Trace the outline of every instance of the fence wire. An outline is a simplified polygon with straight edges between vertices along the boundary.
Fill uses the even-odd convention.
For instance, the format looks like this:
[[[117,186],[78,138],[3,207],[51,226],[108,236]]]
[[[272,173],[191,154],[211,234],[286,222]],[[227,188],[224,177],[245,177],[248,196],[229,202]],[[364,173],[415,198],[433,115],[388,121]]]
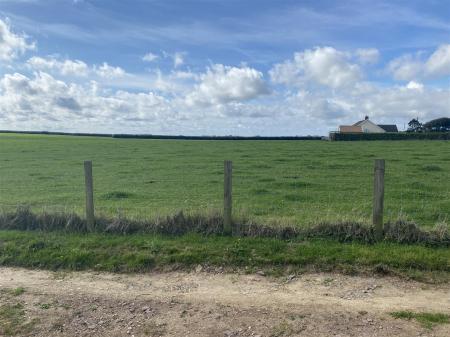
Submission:
[[[141,218],[170,215],[180,211],[202,213],[223,211],[223,159],[233,160],[233,214],[263,223],[307,224],[351,220],[371,222],[373,186],[373,163],[375,158],[386,158],[385,193],[385,221],[405,218],[427,226],[450,220],[450,151],[447,142],[361,142],[347,143],[315,141],[178,141],[89,139],[73,140],[58,145],[57,138],[43,137],[41,145],[30,142],[13,146],[2,139],[0,150],[0,207],[4,210],[26,205],[39,212],[73,212],[84,214],[85,200],[83,160],[93,160],[94,200],[96,213],[111,216],[122,215]],[[392,149],[384,149],[387,143]]]

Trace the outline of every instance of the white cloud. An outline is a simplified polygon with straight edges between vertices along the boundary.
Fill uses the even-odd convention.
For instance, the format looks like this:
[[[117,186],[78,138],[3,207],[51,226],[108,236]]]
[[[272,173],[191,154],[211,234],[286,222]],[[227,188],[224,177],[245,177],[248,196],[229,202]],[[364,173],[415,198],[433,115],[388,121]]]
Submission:
[[[158,59],[159,57],[159,56],[151,52],[149,52],[143,56],[142,59],[144,61],[148,62],[152,62]]]
[[[346,111],[347,104],[338,98],[305,90],[301,90],[291,95],[286,98],[286,105],[284,109],[294,115],[301,116],[306,119],[321,120],[326,120],[328,124],[329,122],[336,123],[335,120],[345,115],[348,110]]]
[[[364,64],[375,64],[378,62],[380,55],[378,49],[374,48],[367,48],[365,49],[357,49],[356,51],[356,55],[361,63]]]
[[[263,101],[247,101],[268,92],[261,73],[251,68],[245,67],[240,68],[215,65],[199,76],[199,82],[184,100],[182,94],[166,97],[151,91],[145,92],[115,91],[92,80],[81,84],[60,80],[45,72],[35,72],[31,77],[18,73],[6,74],[0,80],[0,122],[4,125],[15,126],[20,129],[24,128],[81,131],[101,131],[116,130],[120,132],[155,132],[166,129],[168,133],[194,132],[198,134],[213,133],[222,134],[226,131],[212,125],[227,125],[227,130],[234,130],[238,124],[245,128],[247,134],[256,134],[252,131],[257,124],[260,130],[270,131],[270,125],[278,125],[275,134],[283,134],[284,130],[289,130],[290,134],[305,134],[306,130],[295,131],[292,123],[303,121],[296,126],[309,125],[325,133],[326,129],[334,129],[340,124],[353,122],[366,114],[379,123],[402,123],[417,116],[424,120],[450,115],[450,90],[427,87],[417,82],[411,82],[404,86],[384,87],[362,81],[346,91],[304,89],[290,93],[283,91],[266,97]],[[171,80],[176,81],[176,77],[166,77]]]
[[[25,53],[27,50],[31,50],[35,49],[35,43],[31,43],[27,42],[27,38],[23,35],[19,35],[12,32],[9,23],[0,19],[0,61],[10,61]]]
[[[423,63],[419,59],[418,55],[406,54],[408,55],[403,55],[389,62],[387,70],[393,75],[394,79],[404,81],[409,81],[420,77],[423,70]]]
[[[354,84],[362,78],[359,66],[349,62],[350,55],[330,47],[318,47],[314,49],[308,49],[302,52],[294,53],[294,59],[280,64],[276,64],[269,72],[273,82],[283,84],[301,86],[313,83],[334,88],[342,88],[350,86]]]
[[[194,90],[186,98],[187,105],[206,105],[223,104],[233,102],[243,101],[255,98],[262,95],[268,94],[269,90],[263,78],[263,74],[255,69],[247,67],[241,67],[241,68],[226,66],[220,64],[216,64],[209,68],[204,74],[200,75],[200,83],[196,85]]]
[[[184,57],[183,53],[179,52],[178,52],[173,55],[174,65],[175,69],[176,68],[184,64]]]
[[[423,120],[427,120],[450,115],[450,89],[428,88],[416,82],[412,82],[405,86],[383,87],[362,83],[362,87],[350,91],[337,93],[303,90],[287,95],[281,109],[286,113],[300,117],[306,121],[311,120],[319,121],[324,129],[335,130],[339,124],[353,123],[367,115],[377,123],[396,124],[400,127],[415,116]]]
[[[421,78],[438,78],[445,77],[450,75],[450,44],[443,44],[436,49],[426,60],[422,60],[423,53],[409,54],[403,55],[391,61],[388,65],[388,70],[393,76],[397,80],[409,81]]]
[[[425,64],[425,72],[428,76],[441,77],[450,75],[450,44],[446,44],[439,46],[437,50],[429,57]]]
[[[49,72],[53,74],[58,74],[64,76],[71,76],[75,77],[79,76],[83,77],[90,76],[97,76],[106,80],[116,79],[124,77],[127,73],[120,67],[111,66],[105,62],[99,66],[97,65],[89,66],[84,62],[80,60],[73,60],[67,59],[61,60],[55,57],[43,57],[33,56],[26,63],[27,67],[33,70]]]
[[[160,118],[162,123],[170,114],[166,113],[170,106],[166,99],[152,92],[144,93],[132,93],[124,91],[110,92],[104,92],[98,88],[98,84],[94,82],[84,85],[69,83],[56,79],[48,73],[40,72],[31,77],[17,73],[4,75],[0,82],[0,120],[12,122],[25,121],[31,125],[36,122],[41,123],[42,121],[53,122],[55,126],[67,124],[68,121],[76,123],[90,121],[97,121],[103,124],[113,122],[123,121],[127,122],[140,121],[150,121]],[[172,116],[176,114],[172,112]]]
[[[101,77],[105,78],[110,79],[121,77],[122,77],[127,73],[121,68],[108,65],[109,64],[105,62],[100,66],[94,66],[94,72]]]
[[[203,72],[196,72],[183,67],[185,52],[155,54],[148,53],[142,57],[142,61],[153,62],[159,57],[174,65],[167,71],[156,69],[140,73],[127,73],[123,68],[107,64],[90,65],[80,60],[64,59],[58,56],[30,57],[25,66],[14,63],[9,68],[12,73],[0,76],[0,123],[8,127],[42,129],[67,129],[73,131],[133,132],[155,133],[162,129],[172,133],[223,134],[243,130],[250,134],[256,134],[251,130],[265,130],[274,134],[283,134],[287,130],[292,134],[304,134],[306,129],[294,129],[307,126],[324,134],[327,129],[335,129],[337,125],[357,120],[366,114],[378,123],[399,123],[417,116],[425,120],[450,114],[450,89],[424,85],[422,79],[437,78],[450,74],[450,45],[442,45],[427,57],[422,53],[406,55],[391,61],[388,68],[395,78],[407,82],[396,86],[363,81],[363,67],[378,62],[380,52],[372,47],[349,52],[329,47],[319,47],[295,53],[293,58],[273,66],[269,73],[272,81],[286,86],[276,86],[277,91],[270,90],[262,72],[244,64],[238,67],[216,64],[209,67]],[[7,55],[8,61],[32,48],[23,36],[14,35],[6,24],[8,34],[22,40],[28,47],[3,48],[6,40],[0,40],[0,55]],[[6,36],[2,29],[0,37]]]
[[[27,61],[27,65],[31,68],[35,70],[41,70],[55,72],[65,76],[87,76],[89,71],[89,67],[83,61],[77,60],[69,60],[67,59],[62,61],[52,57],[45,58],[34,56]]]
[[[423,90],[424,86],[423,84],[415,81],[410,81],[406,86],[407,89],[416,90],[421,90],[419,91]]]
[[[167,58],[172,59],[174,68],[177,68],[185,63],[185,59],[184,58],[186,54],[186,52],[181,52],[169,53],[165,51],[162,52],[162,53],[165,58]]]
[[[355,102],[361,109],[360,111],[386,122],[390,120],[397,120],[401,119],[408,120],[414,117],[418,116],[422,119],[428,120],[439,117],[450,115],[450,90],[422,86],[418,83],[410,84],[405,87],[375,88],[369,94],[354,98]]]

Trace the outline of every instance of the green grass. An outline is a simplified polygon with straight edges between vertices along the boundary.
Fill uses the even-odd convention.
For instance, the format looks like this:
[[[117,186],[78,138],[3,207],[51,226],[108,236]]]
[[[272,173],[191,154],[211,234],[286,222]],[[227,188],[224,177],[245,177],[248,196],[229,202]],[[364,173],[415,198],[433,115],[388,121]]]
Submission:
[[[291,241],[263,238],[239,238],[220,236],[203,236],[191,234],[178,237],[143,234],[130,235],[92,234],[83,235],[79,234],[8,231],[0,231],[0,265],[57,270],[92,270],[116,272],[142,272],[169,267],[191,268],[199,264],[215,267],[246,268],[250,271],[262,269],[278,273],[288,268],[322,270],[339,270],[352,273],[364,270],[371,270],[383,273],[401,273],[420,278],[426,273],[447,275],[450,271],[450,248],[432,248],[416,245],[403,245],[388,243],[381,243],[370,245],[351,243],[344,244],[329,240]]]
[[[441,324],[450,324],[450,315],[442,313],[415,313],[411,311],[399,311],[397,312],[391,312],[391,316],[398,319],[415,320],[422,324],[422,326],[428,329],[432,329],[434,325]]]
[[[14,296],[18,296],[22,295],[25,291],[26,290],[22,287],[19,287],[12,290],[12,295]]]
[[[42,310],[46,310],[50,309],[51,305],[47,303],[41,303],[43,304],[39,304],[39,308],[44,309]]]
[[[96,210],[106,215],[122,214],[150,218],[160,215],[172,214],[180,210],[195,212],[221,208],[223,195],[223,159],[233,160],[233,184],[234,210],[260,223],[282,222],[297,225],[311,224],[319,221],[360,220],[369,222],[371,217],[373,159],[386,158],[386,187],[385,210],[386,220],[394,220],[401,216],[425,226],[450,219],[450,143],[445,141],[379,141],[357,142],[295,141],[204,141],[148,140],[32,135],[0,134],[0,207],[14,207],[19,204],[30,204],[34,211],[51,210],[68,210],[83,214],[84,192],[83,160],[93,159]]]
[[[22,287],[17,287],[19,288],[11,289],[1,289],[0,292],[3,292],[7,294],[11,295],[15,297],[22,295],[24,292],[25,294],[25,289]]]

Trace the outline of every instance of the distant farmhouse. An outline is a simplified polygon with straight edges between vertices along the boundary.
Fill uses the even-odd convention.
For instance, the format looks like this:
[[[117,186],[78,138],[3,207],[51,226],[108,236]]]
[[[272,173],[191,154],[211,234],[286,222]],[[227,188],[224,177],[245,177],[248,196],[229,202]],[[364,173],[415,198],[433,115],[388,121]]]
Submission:
[[[339,126],[339,132],[342,133],[379,133],[394,132],[398,132],[397,126],[393,124],[391,125],[380,124],[376,124],[369,120],[367,115],[364,120],[359,121],[352,125],[343,125]]]

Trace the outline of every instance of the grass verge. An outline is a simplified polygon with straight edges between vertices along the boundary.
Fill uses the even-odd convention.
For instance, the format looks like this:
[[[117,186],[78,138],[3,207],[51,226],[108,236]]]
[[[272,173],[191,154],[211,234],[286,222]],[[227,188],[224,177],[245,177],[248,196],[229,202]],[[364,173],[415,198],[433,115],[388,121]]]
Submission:
[[[399,311],[397,312],[391,312],[391,316],[398,319],[402,319],[411,320],[413,319],[417,321],[424,327],[428,329],[432,329],[434,325],[443,324],[450,324],[450,315],[445,314],[441,313],[415,313],[411,311]]]
[[[269,272],[277,273],[287,271],[310,269],[324,271],[339,270],[349,273],[356,273],[369,270],[383,274],[396,273],[424,280],[447,280],[450,273],[450,249],[442,247],[436,248],[414,245],[405,245],[384,242],[370,245],[358,243],[344,243],[323,239],[315,239],[307,241],[295,240],[281,240],[274,238],[256,238],[246,237],[240,238],[221,236],[204,236],[192,233],[180,236],[167,236],[151,234],[134,234],[126,235],[89,233],[85,234],[49,232],[0,231],[0,265],[57,270],[94,270],[114,272],[144,272],[157,269],[172,268],[191,268],[199,264],[208,267],[242,268],[250,272],[262,269]]]

